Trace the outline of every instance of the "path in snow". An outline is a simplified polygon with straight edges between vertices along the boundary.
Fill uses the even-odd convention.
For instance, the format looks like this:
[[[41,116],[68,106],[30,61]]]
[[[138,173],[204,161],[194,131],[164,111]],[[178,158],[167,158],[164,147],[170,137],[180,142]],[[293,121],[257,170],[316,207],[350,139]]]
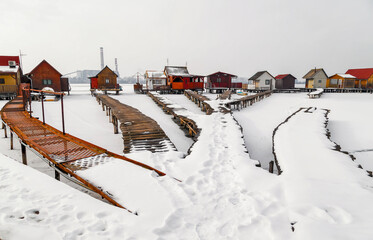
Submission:
[[[326,118],[326,110],[312,109],[308,111],[304,109],[293,116],[285,123],[278,128],[274,138],[274,145],[277,158],[283,172],[280,177],[286,190],[286,201],[291,211],[290,216],[291,221],[295,223],[295,235],[297,239],[373,239],[373,233],[371,229],[373,225],[371,202],[373,202],[373,185],[372,178],[368,177],[365,171],[359,168],[357,163],[353,161],[348,155],[334,150],[335,144],[327,138],[325,126]]]
[[[267,173],[260,168],[255,167],[255,161],[252,161],[246,152],[239,127],[230,114],[214,113],[208,116],[193,113],[186,110],[175,111],[179,114],[183,115],[195,121],[202,130],[197,142],[193,145],[190,155],[169,165],[168,170],[173,172],[184,181],[173,188],[166,187],[178,194],[172,196],[176,209],[167,219],[164,226],[156,230],[157,235],[165,239],[247,239],[249,235],[251,239],[289,239],[291,233],[286,211],[281,202],[281,196],[270,194],[267,190],[274,187],[281,192],[280,187],[274,186],[272,181],[276,176]],[[258,183],[258,177],[264,180]]]
[[[329,123],[329,127],[332,136],[332,140],[341,146],[343,150],[353,152],[357,150],[368,149],[373,149],[373,145],[370,139],[373,132],[373,108],[371,108],[373,101],[373,95],[365,93],[326,93],[319,99],[309,99],[306,93],[294,93],[290,94],[284,93],[274,93],[272,96],[254,104],[248,108],[233,112],[234,116],[243,128],[246,146],[252,158],[261,161],[263,167],[267,170],[269,161],[273,160],[272,149],[272,134],[274,129],[291,114],[301,107],[310,107],[314,106],[331,110]],[[359,163],[368,170],[373,170],[372,156],[372,152],[363,152],[355,154]]]

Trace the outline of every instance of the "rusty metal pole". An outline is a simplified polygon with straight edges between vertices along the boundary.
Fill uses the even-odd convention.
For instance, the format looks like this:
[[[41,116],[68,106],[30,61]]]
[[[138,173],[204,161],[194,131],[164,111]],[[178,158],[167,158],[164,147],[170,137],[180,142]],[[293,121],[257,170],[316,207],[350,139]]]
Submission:
[[[13,142],[13,133],[14,132],[10,131],[10,149],[13,150],[14,149]]]
[[[42,110],[43,124],[44,126],[45,124],[45,119],[44,104],[44,94],[45,93],[41,92],[41,96]]]
[[[26,165],[27,165],[27,158],[26,151],[26,147],[22,142],[21,145],[22,159],[23,164]]]
[[[63,133],[65,136],[65,130],[64,115],[64,110],[63,97],[63,93],[61,96],[61,104],[62,118],[62,123]]]

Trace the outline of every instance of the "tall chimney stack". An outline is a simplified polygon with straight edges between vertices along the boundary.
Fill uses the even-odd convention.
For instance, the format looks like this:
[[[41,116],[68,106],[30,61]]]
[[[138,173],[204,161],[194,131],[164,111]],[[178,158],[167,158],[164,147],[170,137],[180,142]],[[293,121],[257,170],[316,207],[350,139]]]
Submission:
[[[104,58],[103,51],[103,47],[100,47],[100,51],[101,63],[101,69],[105,68],[104,67]]]
[[[119,78],[119,74],[118,67],[117,58],[115,58],[115,63],[116,73],[118,76]]]

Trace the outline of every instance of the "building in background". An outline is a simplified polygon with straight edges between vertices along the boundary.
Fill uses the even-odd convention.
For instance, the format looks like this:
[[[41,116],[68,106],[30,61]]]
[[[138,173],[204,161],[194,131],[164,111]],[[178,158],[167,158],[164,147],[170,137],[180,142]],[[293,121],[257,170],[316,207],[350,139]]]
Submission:
[[[274,77],[267,71],[261,71],[254,74],[251,78],[247,79],[249,80],[249,84],[253,85],[252,89],[261,90],[271,90],[275,89],[275,84],[276,82]]]
[[[355,82],[355,88],[359,88],[366,89],[366,88],[371,89],[373,88],[373,68],[366,68],[362,69],[350,69],[345,73],[356,77]]]
[[[117,81],[117,74],[113,71],[107,66],[105,66],[99,73],[94,76],[90,77],[89,76],[90,82],[90,86],[91,90],[101,90],[106,92],[107,91],[116,91],[117,93],[120,91],[120,87]]]
[[[147,70],[145,73],[144,77],[146,81],[146,88],[151,91],[154,90],[159,90],[162,88],[166,87],[167,84],[166,83],[167,78],[164,72],[163,71],[159,71]]]
[[[355,88],[355,83],[356,77],[352,76],[353,75],[340,73],[332,76],[328,79],[327,87],[330,88]]]
[[[20,67],[20,61],[18,56],[0,56],[0,97],[3,98],[8,98],[16,96],[18,91],[18,87],[21,81],[22,71]]]
[[[209,89],[209,92],[222,92],[228,89],[241,89],[242,87],[242,82],[234,82],[234,80],[238,77],[235,75],[219,71],[214,73],[207,76],[206,83],[206,88]]]
[[[295,87],[295,82],[296,78],[293,75],[289,74],[280,74],[282,75],[277,75],[275,78],[276,82],[275,87],[277,89],[294,89]]]
[[[188,89],[199,91],[197,90],[203,90],[204,88],[204,76],[199,75],[195,75],[189,74],[189,72],[186,66],[165,66],[164,71],[167,81],[167,85],[170,87],[171,91],[181,92]]]
[[[323,69],[324,68],[318,68],[320,69],[313,68],[315,69],[312,69],[302,78],[306,80],[305,88],[326,88],[327,86],[328,75],[326,73]]]
[[[29,73],[27,75],[31,80],[31,88],[38,90],[41,90],[45,88],[50,88],[54,90],[52,91],[59,92],[70,92],[70,87],[68,78],[63,78],[61,73],[58,71],[50,64],[45,60],[44,60],[40,63]]]

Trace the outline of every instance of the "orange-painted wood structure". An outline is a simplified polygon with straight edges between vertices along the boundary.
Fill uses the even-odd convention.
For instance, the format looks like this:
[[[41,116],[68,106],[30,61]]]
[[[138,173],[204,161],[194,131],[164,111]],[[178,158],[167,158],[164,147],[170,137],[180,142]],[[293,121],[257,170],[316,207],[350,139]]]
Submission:
[[[115,197],[110,194],[103,189],[96,186],[77,174],[77,170],[82,170],[101,163],[100,159],[113,157],[119,159],[129,162],[138,166],[155,172],[162,177],[166,174],[147,165],[117,154],[111,152],[105,149],[71,135],[60,131],[47,124],[42,122],[37,119],[32,117],[27,110],[28,102],[30,99],[30,92],[34,90],[27,89],[23,91],[23,95],[16,98],[6,104],[1,111],[1,116],[3,123],[7,125],[10,129],[11,133],[15,133],[19,138],[22,143],[23,148],[27,146],[36,152],[40,156],[48,160],[52,166],[60,172],[76,179],[83,185],[97,193],[114,205],[119,207],[126,208],[115,200]],[[43,92],[46,94],[64,94],[60,93]]]

